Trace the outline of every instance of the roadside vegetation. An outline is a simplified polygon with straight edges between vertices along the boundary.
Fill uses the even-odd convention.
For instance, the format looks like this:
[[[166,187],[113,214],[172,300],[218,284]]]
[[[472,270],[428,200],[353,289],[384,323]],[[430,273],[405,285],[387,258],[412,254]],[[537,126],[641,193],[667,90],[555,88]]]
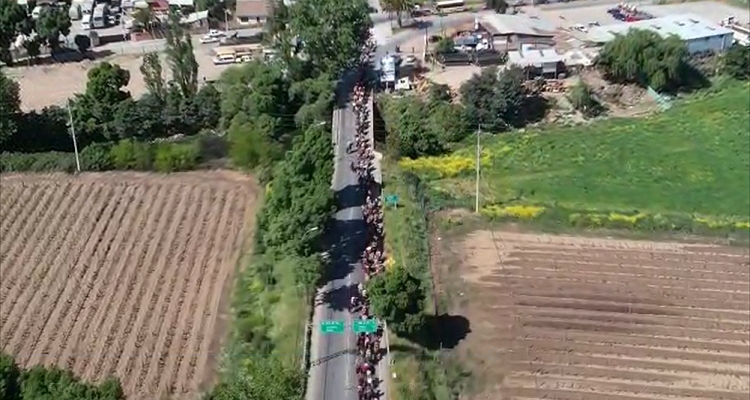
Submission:
[[[27,369],[20,368],[11,356],[0,352],[0,399],[7,400],[35,400],[48,399],[71,400],[125,400],[123,391],[118,380],[114,379],[108,379],[97,385],[85,383],[68,371],[55,367],[37,366]]]
[[[328,222],[336,208],[330,184],[334,168],[330,124],[336,80],[358,58],[368,17],[366,1],[354,1],[340,13],[341,4],[332,0],[300,0],[288,9],[279,2],[270,29],[272,38],[282,49],[295,32],[308,47],[301,50],[316,55],[302,59],[280,50],[283,58],[277,63],[254,63],[228,70],[218,82],[221,93],[220,127],[227,132],[230,159],[236,167],[254,171],[266,185],[265,202],[258,215],[251,253],[243,258],[233,300],[233,322],[230,340],[225,349],[220,383],[204,398],[208,400],[300,400],[304,397],[309,360],[305,358],[314,289],[319,284],[327,263],[323,255]],[[339,43],[336,54],[314,53],[315,46]],[[328,26],[338,26],[334,33]],[[311,26],[308,21],[318,21]]]

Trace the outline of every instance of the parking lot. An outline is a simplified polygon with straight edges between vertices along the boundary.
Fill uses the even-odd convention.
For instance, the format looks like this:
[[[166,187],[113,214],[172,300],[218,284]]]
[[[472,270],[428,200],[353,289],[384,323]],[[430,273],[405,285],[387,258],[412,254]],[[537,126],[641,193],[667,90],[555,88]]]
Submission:
[[[593,5],[576,8],[572,7],[573,3],[565,3],[570,7],[541,7],[526,9],[526,15],[542,18],[564,29],[568,29],[572,26],[578,24],[586,26],[590,23],[597,22],[603,26],[625,23],[617,20],[607,13],[608,9],[614,7],[617,3],[606,2],[605,4]],[[749,19],[748,11],[723,3],[708,1],[663,5],[650,5],[646,2],[628,2],[635,5],[641,10],[657,17],[663,17],[671,15],[688,14],[695,14],[713,23],[718,24],[725,18],[729,16],[735,16],[739,22],[747,24]]]

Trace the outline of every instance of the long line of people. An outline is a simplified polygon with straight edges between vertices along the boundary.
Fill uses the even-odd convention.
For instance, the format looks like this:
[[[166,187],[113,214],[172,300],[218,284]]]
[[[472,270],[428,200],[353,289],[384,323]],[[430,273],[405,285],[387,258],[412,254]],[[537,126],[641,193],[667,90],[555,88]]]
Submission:
[[[347,144],[347,151],[354,156],[351,165],[352,170],[357,174],[360,186],[366,191],[365,201],[362,207],[363,217],[367,225],[367,243],[360,260],[364,270],[366,281],[375,274],[382,272],[385,261],[383,248],[384,236],[383,210],[373,173],[375,169],[375,155],[371,138],[369,136],[370,116],[367,72],[371,55],[375,49],[375,44],[368,35],[360,61],[359,76],[353,92],[353,108],[357,118],[356,130],[354,140]],[[383,358],[380,343],[384,331],[379,325],[375,333],[360,333],[357,338],[357,356],[356,371],[358,379],[358,400],[374,400],[380,397],[379,381],[375,375],[375,365]],[[351,302],[352,312],[359,315],[360,319],[366,320],[372,318],[370,307],[365,287],[360,283],[355,290]]]

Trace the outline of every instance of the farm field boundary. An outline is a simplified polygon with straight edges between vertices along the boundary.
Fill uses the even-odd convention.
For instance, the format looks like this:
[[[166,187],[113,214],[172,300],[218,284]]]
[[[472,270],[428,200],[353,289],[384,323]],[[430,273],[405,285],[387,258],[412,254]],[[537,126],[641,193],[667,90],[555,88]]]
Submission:
[[[459,282],[453,290],[462,297],[463,311],[472,324],[472,332],[456,348],[482,388],[475,399],[491,393],[502,398],[613,399],[746,399],[750,384],[747,337],[750,333],[750,253],[749,249],[696,243],[635,241],[480,230],[440,248],[452,252],[458,266],[440,264],[442,282]]]
[[[39,364],[57,365],[93,382],[112,374],[120,379],[129,399],[193,398],[215,377],[226,317],[223,309],[244,240],[252,226],[257,190],[254,180],[242,174],[226,171],[158,175],[137,173],[82,174],[78,176],[17,174],[0,175],[0,265],[3,281],[0,291],[0,347],[24,366]]]

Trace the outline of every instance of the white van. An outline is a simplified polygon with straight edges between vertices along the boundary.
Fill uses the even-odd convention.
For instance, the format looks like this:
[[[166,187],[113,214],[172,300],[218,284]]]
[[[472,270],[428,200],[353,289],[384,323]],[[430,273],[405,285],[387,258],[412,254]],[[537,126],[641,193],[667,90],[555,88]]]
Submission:
[[[213,63],[216,65],[222,65],[233,64],[237,62],[237,60],[236,56],[234,52],[228,52],[226,53],[218,53],[213,59]]]

